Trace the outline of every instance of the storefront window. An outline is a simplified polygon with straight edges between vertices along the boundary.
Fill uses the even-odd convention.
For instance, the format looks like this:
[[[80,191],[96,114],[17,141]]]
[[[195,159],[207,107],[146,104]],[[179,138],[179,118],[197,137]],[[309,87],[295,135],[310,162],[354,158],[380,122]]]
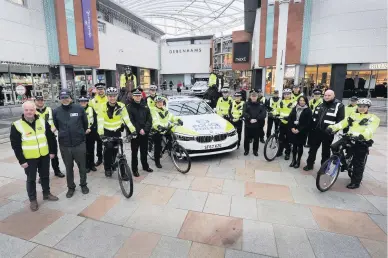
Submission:
[[[150,70],[148,69],[140,69],[140,87],[141,85],[143,89],[146,90],[149,88],[151,79],[150,72]]]
[[[331,65],[316,65],[312,66],[306,66],[305,71],[305,80],[308,84],[316,86],[328,87],[330,86],[331,70]]]
[[[352,96],[365,97],[387,97],[387,70],[353,70],[351,71],[347,71],[347,76],[345,80],[344,91],[344,97],[348,98]]]

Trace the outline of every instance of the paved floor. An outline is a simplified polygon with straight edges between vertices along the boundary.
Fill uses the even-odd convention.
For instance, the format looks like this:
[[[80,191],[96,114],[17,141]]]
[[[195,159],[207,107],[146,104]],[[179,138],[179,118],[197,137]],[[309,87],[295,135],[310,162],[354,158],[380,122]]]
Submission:
[[[229,154],[194,160],[192,170],[186,175],[178,174],[167,159],[163,161],[164,168],[149,174],[144,172],[136,179],[134,196],[128,200],[121,195],[117,179],[105,179],[101,166],[97,172],[89,174],[88,181],[91,194],[83,195],[78,187],[73,198],[69,199],[65,197],[66,186],[65,179],[51,178],[51,190],[61,198],[58,202],[43,202],[40,192],[40,210],[34,213],[29,210],[25,186],[25,175],[13,156],[13,152],[8,144],[0,144],[0,257],[40,257],[173,257],[226,258],[283,257],[387,257],[387,133],[382,128],[378,133],[368,161],[363,184],[358,190],[348,190],[345,186],[349,180],[343,172],[333,189],[321,194],[315,187],[315,174],[288,167],[289,162],[280,159],[269,163],[263,159],[261,144],[259,157],[243,156],[241,150]]]

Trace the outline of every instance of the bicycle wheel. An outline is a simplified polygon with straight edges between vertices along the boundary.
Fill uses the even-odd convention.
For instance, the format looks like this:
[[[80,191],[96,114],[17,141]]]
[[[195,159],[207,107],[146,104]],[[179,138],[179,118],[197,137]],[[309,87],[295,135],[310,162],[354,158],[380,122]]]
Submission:
[[[153,160],[155,159],[154,154],[154,143],[152,138],[149,138],[148,141],[148,147],[147,154],[150,159]]]
[[[337,179],[339,175],[341,166],[340,157],[336,155],[332,155],[328,160],[323,163],[317,174],[316,183],[316,187],[322,192],[324,192],[328,190],[333,186]]]
[[[264,156],[267,161],[272,161],[275,159],[279,149],[280,145],[279,140],[275,135],[272,135],[268,138],[267,139],[264,148]]]
[[[120,160],[119,163],[118,179],[119,181],[120,187],[124,196],[127,198],[130,198],[133,194],[133,180],[131,171],[126,161],[124,160]]]
[[[185,148],[184,148],[178,144],[174,144],[172,147],[171,151],[170,156],[174,165],[178,171],[184,174],[188,172],[190,172],[189,171],[191,167],[191,160],[189,155]]]

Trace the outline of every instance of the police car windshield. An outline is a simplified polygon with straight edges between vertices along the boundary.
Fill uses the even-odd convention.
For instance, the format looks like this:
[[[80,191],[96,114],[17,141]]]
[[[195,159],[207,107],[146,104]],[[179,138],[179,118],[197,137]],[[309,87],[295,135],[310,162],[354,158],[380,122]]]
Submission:
[[[191,100],[189,101],[173,102],[169,103],[168,108],[168,110],[177,116],[200,115],[207,114],[212,114],[214,113],[212,109],[203,101],[197,100]]]

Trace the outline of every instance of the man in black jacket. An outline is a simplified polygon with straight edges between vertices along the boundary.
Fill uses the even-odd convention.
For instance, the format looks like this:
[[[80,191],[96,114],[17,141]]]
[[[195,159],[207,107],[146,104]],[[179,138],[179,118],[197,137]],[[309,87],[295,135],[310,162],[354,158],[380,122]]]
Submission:
[[[67,199],[73,196],[76,186],[74,182],[74,176],[73,163],[76,162],[80,173],[80,184],[83,195],[89,193],[86,181],[87,178],[86,173],[86,155],[85,134],[89,134],[91,131],[88,125],[88,120],[84,108],[77,104],[72,103],[70,90],[64,89],[60,91],[60,100],[62,105],[54,110],[53,119],[54,124],[58,131],[58,135],[59,145],[63,161],[66,168],[66,172],[68,191],[66,195]]]
[[[251,139],[253,139],[253,155],[258,156],[259,139],[260,133],[260,128],[262,127],[261,122],[265,119],[266,115],[266,108],[264,103],[258,101],[258,90],[250,90],[250,98],[244,107],[243,115],[245,122],[244,154],[245,156],[249,154],[249,147]]]
[[[323,103],[316,107],[313,114],[313,119],[311,131],[309,137],[311,137],[311,146],[309,151],[309,155],[307,161],[307,165],[303,169],[306,171],[312,170],[316,157],[316,153],[322,143],[322,154],[321,165],[330,157],[330,147],[333,141],[334,137],[333,135],[329,135],[326,130],[329,125],[333,125],[343,120],[345,116],[345,109],[343,104],[339,100],[335,99],[334,91],[330,90],[327,90],[324,95]]]
[[[132,159],[132,170],[134,174],[138,172],[138,151],[140,146],[140,157],[143,169],[148,172],[154,172],[149,166],[147,159],[148,137],[150,132],[152,124],[152,119],[149,108],[146,103],[142,98],[141,92],[138,88],[132,91],[132,96],[133,100],[127,107],[129,116],[132,123],[136,129],[137,137],[131,141]]]

